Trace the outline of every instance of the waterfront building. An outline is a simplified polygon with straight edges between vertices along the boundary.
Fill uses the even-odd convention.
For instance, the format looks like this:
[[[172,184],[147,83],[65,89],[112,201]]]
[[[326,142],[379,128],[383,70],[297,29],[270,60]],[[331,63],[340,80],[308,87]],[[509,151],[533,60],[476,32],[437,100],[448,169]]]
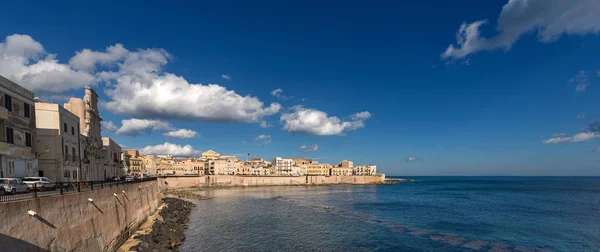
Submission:
[[[94,90],[88,86],[84,86],[84,99],[76,98],[71,98],[68,102],[64,104],[64,108],[75,114],[79,118],[81,151],[83,154],[83,159],[81,171],[81,180],[105,180],[108,173],[106,163],[103,143],[101,135],[101,119],[98,108],[98,96]]]
[[[82,174],[82,154],[80,130],[80,119],[76,115],[57,104],[47,103],[39,101],[35,103],[35,109],[37,141],[37,152],[40,153],[45,149],[49,150],[38,158],[39,175],[47,177],[53,181],[62,182],[68,182],[77,181],[87,177],[86,174]]]
[[[2,125],[0,129],[0,178],[13,177],[34,176],[38,175],[38,163],[36,157],[46,153],[44,150],[36,153],[35,145],[36,133],[35,129],[36,125],[34,97],[34,93],[5,78],[0,75],[0,107],[0,121]]]
[[[376,165],[359,165],[353,168],[353,175],[358,176],[371,176],[376,174]]]
[[[242,161],[238,158],[234,156],[222,156],[217,159],[208,160],[209,164],[209,171],[211,175],[234,175],[236,170],[243,165]]]
[[[112,138],[102,137],[103,145],[103,149],[106,155],[105,159],[105,163],[107,167],[104,169],[106,173],[104,178],[120,177],[125,174],[122,171],[123,163],[122,165],[121,154],[122,150],[120,145],[118,145]]]
[[[294,165],[294,160],[290,158],[287,158],[275,157],[272,162],[271,170],[271,174],[276,175],[283,176],[292,174],[292,168]]]
[[[129,173],[130,157],[129,153],[126,151],[122,150],[121,153],[121,157],[123,168],[122,172],[123,174],[127,174]]]
[[[330,175],[335,176],[352,176],[353,172],[353,170],[354,169],[340,166],[337,166],[330,169]]]
[[[125,152],[127,156],[129,161],[127,165],[128,166],[129,174],[142,174],[146,173],[145,167],[145,163],[138,150],[132,149],[127,149],[122,151]]]
[[[209,150],[207,151],[202,153],[200,159],[205,159],[203,160],[212,159],[216,159],[220,157],[221,155],[213,150]]]
[[[244,169],[242,167],[241,174],[246,175],[260,175],[262,176],[266,175],[270,175],[270,162],[265,161],[263,158],[250,158],[243,166],[248,168]]]
[[[339,166],[343,168],[353,168],[353,162],[348,160],[343,160],[340,164]]]
[[[309,164],[303,167],[302,173],[305,175],[320,176],[325,176],[330,175],[330,170],[334,167],[330,164],[320,164],[316,161],[312,161],[311,164]]]

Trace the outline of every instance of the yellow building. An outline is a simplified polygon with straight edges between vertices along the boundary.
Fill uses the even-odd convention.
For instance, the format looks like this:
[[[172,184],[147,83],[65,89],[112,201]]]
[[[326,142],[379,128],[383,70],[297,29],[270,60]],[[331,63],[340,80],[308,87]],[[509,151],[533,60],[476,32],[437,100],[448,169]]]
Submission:
[[[302,173],[305,175],[311,175],[315,176],[318,175],[325,176],[330,175],[330,170],[334,167],[330,164],[320,164],[316,161],[311,162],[313,163],[303,166]]]

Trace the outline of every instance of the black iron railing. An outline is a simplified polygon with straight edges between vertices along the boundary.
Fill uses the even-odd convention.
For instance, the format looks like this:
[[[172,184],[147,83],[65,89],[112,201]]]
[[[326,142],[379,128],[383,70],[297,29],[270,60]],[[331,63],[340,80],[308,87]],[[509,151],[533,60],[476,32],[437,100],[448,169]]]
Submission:
[[[51,196],[65,194],[76,193],[93,190],[98,190],[108,188],[120,187],[132,184],[150,181],[156,181],[157,177],[150,177],[152,178],[137,179],[129,181],[124,180],[116,181],[90,181],[68,182],[45,183],[35,184],[28,184],[26,189],[23,184],[19,187],[5,188],[0,184],[0,202],[4,202],[34,198]]]

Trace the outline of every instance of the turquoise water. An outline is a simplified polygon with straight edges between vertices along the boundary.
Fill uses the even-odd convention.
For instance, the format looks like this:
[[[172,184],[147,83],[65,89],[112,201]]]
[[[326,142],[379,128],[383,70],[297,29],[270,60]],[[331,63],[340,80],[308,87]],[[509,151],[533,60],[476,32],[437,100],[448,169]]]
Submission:
[[[374,186],[270,187],[242,189],[223,189],[204,192],[215,198],[198,202],[190,217],[190,221],[182,251],[433,251],[600,251],[600,178],[484,177],[413,177],[419,182]]]

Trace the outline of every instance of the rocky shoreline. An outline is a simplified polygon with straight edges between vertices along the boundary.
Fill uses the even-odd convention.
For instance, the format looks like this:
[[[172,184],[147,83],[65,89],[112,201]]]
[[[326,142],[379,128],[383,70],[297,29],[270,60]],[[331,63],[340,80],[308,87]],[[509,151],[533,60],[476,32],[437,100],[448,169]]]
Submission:
[[[181,199],[168,197],[163,199],[163,203],[166,204],[159,213],[163,220],[156,220],[152,226],[152,230],[149,234],[135,236],[132,238],[140,240],[140,243],[130,249],[129,251],[157,252],[170,251],[178,251],[178,247],[182,244],[185,239],[184,231],[187,227],[186,223],[188,222],[190,212],[195,205],[188,201]]]

